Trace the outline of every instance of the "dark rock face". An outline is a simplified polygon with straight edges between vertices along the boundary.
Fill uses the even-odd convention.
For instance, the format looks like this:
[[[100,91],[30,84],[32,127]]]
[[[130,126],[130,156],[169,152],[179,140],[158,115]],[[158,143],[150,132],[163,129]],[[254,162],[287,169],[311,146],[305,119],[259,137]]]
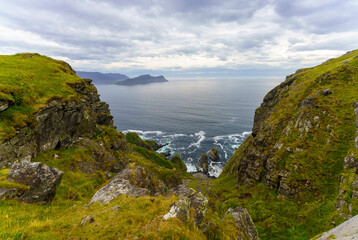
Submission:
[[[231,214],[236,224],[236,228],[238,231],[238,235],[236,239],[254,240],[258,240],[258,234],[254,224],[247,210],[239,207],[236,207],[238,208],[228,210],[225,217],[229,214],[230,216]]]
[[[18,200],[29,203],[34,203],[45,204],[51,202],[55,195],[58,187],[62,179],[63,172],[57,169],[38,162],[24,162],[18,163],[18,162],[13,164],[7,177],[7,180],[17,183],[23,184],[29,187],[29,189],[19,196]]]
[[[209,158],[213,161],[218,161],[220,158],[219,152],[218,152],[217,148],[213,147],[208,153],[209,154],[207,154]]]
[[[129,167],[125,169],[119,173],[111,180],[109,184],[97,191],[91,199],[90,204],[97,202],[104,203],[108,203],[115,198],[121,195],[125,194],[132,197],[138,197],[146,195],[152,195],[156,196],[163,193],[165,187],[164,183],[159,180],[154,178],[154,174],[150,172],[146,169],[142,167],[138,166]]]
[[[208,170],[209,166],[208,156],[205,154],[201,154],[200,160],[199,161],[204,173],[207,174],[208,174]]]
[[[69,84],[78,94],[79,100],[70,99],[64,102],[60,99],[54,99],[48,103],[45,107],[39,110],[34,116],[34,121],[32,125],[18,130],[17,134],[12,138],[4,142],[0,143],[0,168],[9,167],[14,161],[29,161],[34,157],[42,152],[54,149],[58,149],[66,147],[78,141],[82,138],[92,138],[97,131],[97,125],[105,125],[113,127],[113,121],[108,108],[108,104],[100,101],[96,88],[91,84],[90,80],[81,83],[73,84]]]

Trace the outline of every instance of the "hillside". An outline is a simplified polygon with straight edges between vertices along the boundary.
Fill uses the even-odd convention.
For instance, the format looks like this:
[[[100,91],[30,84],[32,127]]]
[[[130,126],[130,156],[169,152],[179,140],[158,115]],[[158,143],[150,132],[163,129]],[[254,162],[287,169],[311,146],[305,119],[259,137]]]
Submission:
[[[162,76],[163,75],[155,77],[147,74],[148,75],[142,75],[134,78],[130,78],[123,81],[122,81],[115,83],[118,85],[125,85],[129,86],[132,85],[145,84],[163,82],[167,82],[169,81]]]
[[[266,95],[261,105],[255,112],[254,123],[252,133],[238,149],[226,165],[216,184],[229,183],[233,186],[227,190],[230,194],[222,190],[214,194],[222,194],[221,198],[230,206],[240,205],[248,208],[258,229],[260,237],[264,239],[308,239],[321,232],[332,228],[346,219],[358,214],[358,114],[358,49],[335,59],[331,59],[320,65],[315,67],[298,70]],[[232,194],[240,197],[235,199]]]

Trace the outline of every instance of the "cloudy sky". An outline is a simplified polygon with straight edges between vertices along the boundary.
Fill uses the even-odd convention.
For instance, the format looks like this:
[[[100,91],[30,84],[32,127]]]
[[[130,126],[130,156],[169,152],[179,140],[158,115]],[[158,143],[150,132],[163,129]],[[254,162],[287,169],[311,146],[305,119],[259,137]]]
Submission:
[[[205,77],[222,76],[266,75],[277,76],[290,73],[296,69],[318,64],[329,58],[338,56],[350,50],[358,49],[358,1],[353,0],[198,0],[43,0],[0,0],[0,54],[13,54],[19,52],[35,52],[67,61],[77,70],[109,72],[118,72],[130,75],[145,73],[164,73],[172,77],[197,76]]]

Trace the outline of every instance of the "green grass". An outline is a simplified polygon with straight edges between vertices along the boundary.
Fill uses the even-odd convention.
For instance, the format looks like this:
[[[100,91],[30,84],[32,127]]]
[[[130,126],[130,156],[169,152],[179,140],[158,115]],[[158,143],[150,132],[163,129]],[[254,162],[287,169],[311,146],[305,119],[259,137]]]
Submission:
[[[0,99],[10,102],[10,107],[6,110],[0,113],[0,140],[8,139],[14,135],[16,127],[22,127],[33,122],[32,114],[45,105],[50,99],[57,98],[64,100],[76,96],[75,91],[66,84],[83,81],[75,73],[68,64],[62,61],[55,60],[38,54],[23,53],[25,54],[7,55],[0,55]]]

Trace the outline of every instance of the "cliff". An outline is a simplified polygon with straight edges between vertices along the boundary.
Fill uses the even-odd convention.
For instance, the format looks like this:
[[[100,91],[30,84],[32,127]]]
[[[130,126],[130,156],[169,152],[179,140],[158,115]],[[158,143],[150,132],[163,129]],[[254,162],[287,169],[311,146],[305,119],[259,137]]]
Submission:
[[[331,59],[320,65],[315,67],[298,70],[266,95],[260,107],[256,109],[252,133],[239,148],[226,165],[220,177],[233,179],[238,187],[241,194],[246,193],[248,197],[237,202],[237,204],[248,206],[255,222],[259,227],[259,232],[263,233],[260,237],[270,239],[284,239],[288,236],[295,236],[299,239],[306,239],[321,231],[326,230],[348,218],[358,214],[358,199],[356,183],[358,179],[358,57],[357,49],[335,59]],[[266,198],[266,204],[259,203]]]
[[[69,65],[63,62],[57,61],[50,62],[48,58],[35,54],[20,54],[11,58],[6,56],[2,58],[2,62],[16,62],[16,68],[22,69],[19,75],[16,71],[10,72],[6,64],[1,64],[0,72],[2,101],[8,104],[0,113],[1,129],[0,140],[0,168],[9,166],[17,160],[22,161],[30,161],[39,154],[48,150],[65,148],[84,138],[92,138],[98,130],[98,125],[113,127],[113,121],[106,103],[100,101],[96,88],[92,85],[90,80],[84,80],[78,77]],[[34,62],[42,67],[38,70],[32,66]],[[49,76],[52,80],[46,80]],[[52,95],[50,91],[56,91]]]

